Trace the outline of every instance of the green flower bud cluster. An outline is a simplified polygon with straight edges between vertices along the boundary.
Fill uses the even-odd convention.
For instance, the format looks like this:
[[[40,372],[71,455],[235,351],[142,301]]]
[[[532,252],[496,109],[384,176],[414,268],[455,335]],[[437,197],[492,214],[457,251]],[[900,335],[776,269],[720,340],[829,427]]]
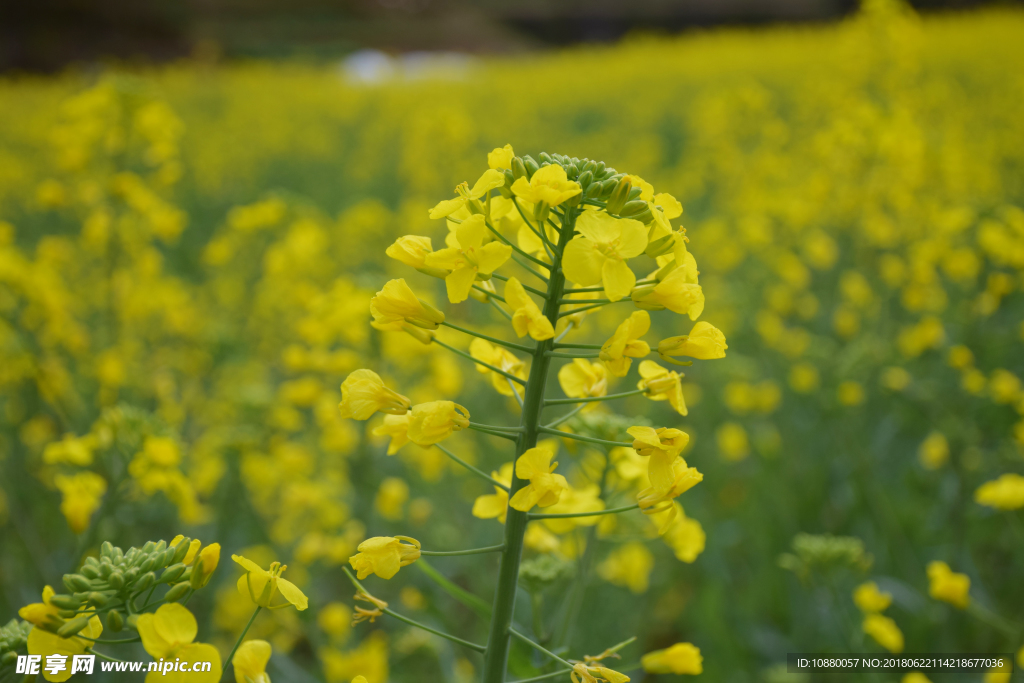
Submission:
[[[530,592],[535,593],[559,581],[571,579],[575,575],[576,567],[574,562],[559,557],[555,555],[540,555],[534,558],[522,562],[519,569],[519,583]]]
[[[189,592],[192,567],[186,567],[183,562],[189,550],[190,540],[186,538],[174,546],[168,546],[166,541],[148,542],[141,548],[132,547],[126,552],[106,541],[102,544],[99,558],[88,557],[77,573],[63,575],[63,582],[68,593],[55,594],[49,602],[60,609],[59,616],[67,621],[61,624],[51,624],[58,635],[68,637],[76,634],[86,626],[91,615],[82,612],[91,609],[106,613],[106,627],[113,632],[121,631],[126,625],[134,627],[136,608],[133,601],[143,592],[165,584],[171,586],[162,598],[165,603],[176,602]]]
[[[566,423],[573,432],[581,435],[611,441],[632,441],[633,437],[628,434],[626,430],[634,426],[653,426],[652,422],[647,418],[640,416],[629,417],[616,414],[596,412],[582,413],[575,416]]]
[[[13,619],[0,628],[0,668],[15,664],[19,654],[24,654],[28,635],[32,628],[31,623],[17,619]]]
[[[793,553],[783,553],[778,560],[779,566],[796,573],[804,579],[813,570],[827,572],[841,568],[847,568],[862,572],[868,570],[873,563],[873,557],[865,551],[863,540],[855,537],[824,535],[814,535],[802,533],[796,535],[792,542]]]

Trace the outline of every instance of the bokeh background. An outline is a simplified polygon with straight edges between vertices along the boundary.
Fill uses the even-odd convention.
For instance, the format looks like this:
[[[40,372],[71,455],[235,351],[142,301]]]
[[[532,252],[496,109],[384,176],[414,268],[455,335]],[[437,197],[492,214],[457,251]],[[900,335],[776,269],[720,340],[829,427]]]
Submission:
[[[621,410],[691,434],[687,458],[706,478],[680,501],[707,536],[703,553],[679,557],[646,520],[560,531],[528,552],[542,578],[531,589],[556,612],[551,636],[578,651],[596,652],[635,633],[640,642],[626,658],[685,639],[701,648],[709,681],[805,681],[779,667],[787,652],[884,651],[862,628],[853,587],[870,579],[894,596],[887,614],[904,634],[907,652],[1016,652],[1024,642],[1024,494],[1017,478],[979,495],[983,484],[1024,471],[1024,13],[1019,6],[907,5],[889,0],[689,3],[305,2],[75,3],[50,1],[7,7],[0,42],[0,582],[0,620],[5,622],[105,538],[125,548],[184,532],[266,563],[281,558],[311,599],[311,610],[279,612],[253,627],[276,647],[270,676],[286,681],[472,681],[480,661],[394,621],[348,628],[351,589],[339,569],[366,535],[408,534],[435,548],[493,544],[501,527],[468,514],[474,498],[490,491],[435,451],[408,446],[389,459],[366,425],[339,419],[340,381],[355,367],[373,367],[415,401],[457,397],[481,416],[509,410],[484,377],[446,351],[368,328],[368,299],[389,277],[403,277],[443,302],[443,288],[384,257],[385,246],[404,234],[443,235],[426,210],[484,169],[486,152],[510,142],[519,154],[547,151],[602,160],[678,197],[708,303],[703,316],[729,337],[728,358],[686,369],[687,418],[635,396]],[[481,633],[481,621],[414,566],[374,592],[419,619],[464,636]],[[223,561],[211,587],[191,602],[205,638],[226,651],[250,615],[249,603],[235,591],[236,568]],[[493,558],[431,560],[452,582],[490,602],[494,578]],[[935,559],[971,577],[971,606],[964,610],[930,597],[926,566]],[[508,456],[488,437],[459,434],[451,446],[489,472]],[[587,333],[602,340],[622,317],[610,311],[587,318]],[[529,676],[530,652],[515,649],[510,670]],[[598,454],[579,450],[562,455],[582,471]],[[656,322],[651,341],[690,329]],[[469,303],[452,307],[451,319],[471,319]],[[576,619],[557,600],[574,594]]]

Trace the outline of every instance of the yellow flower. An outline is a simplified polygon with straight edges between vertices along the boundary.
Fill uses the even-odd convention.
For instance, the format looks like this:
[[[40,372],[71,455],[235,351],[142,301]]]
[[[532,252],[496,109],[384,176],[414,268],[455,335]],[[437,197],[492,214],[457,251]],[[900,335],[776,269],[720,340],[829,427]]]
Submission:
[[[454,199],[441,201],[430,210],[429,215],[431,219],[444,218],[463,208],[481,209],[478,200],[484,197],[492,190],[503,186],[505,182],[504,174],[499,170],[493,168],[484,172],[471,189],[466,182],[462,183],[455,188],[455,192],[459,196]]]
[[[648,467],[648,474],[651,485],[657,492],[667,492],[673,487],[675,480],[673,464],[678,455],[689,442],[689,435],[681,430],[670,428],[655,428],[643,426],[635,426],[627,429],[627,433],[634,437],[633,448],[640,456],[650,456]]]
[[[277,609],[285,607],[289,604],[293,605],[299,610],[305,610],[308,606],[308,599],[300,589],[288,580],[282,579],[281,575],[288,567],[278,562],[272,562],[268,570],[264,570],[251,560],[239,555],[232,555],[232,559],[246,570],[246,574],[239,578],[237,585],[239,592],[250,597],[254,604],[271,609]],[[287,602],[272,607],[270,602],[278,592]]]
[[[470,345],[469,350],[472,357],[500,369],[524,380],[527,376],[524,362],[503,347],[491,343],[483,339],[475,338]],[[475,364],[477,371],[482,374],[490,375],[493,387],[501,395],[510,397],[514,394],[511,381],[506,377],[480,364]]]
[[[559,383],[565,395],[572,398],[593,397],[598,397],[607,395],[607,365],[578,358],[560,368],[558,374]]]
[[[372,433],[378,436],[389,436],[391,437],[387,451],[387,455],[392,455],[409,442],[408,431],[411,418],[411,413],[407,413],[402,415],[395,415],[391,414],[385,415],[383,423],[374,429]]]
[[[626,375],[632,362],[632,358],[642,358],[650,353],[650,346],[639,338],[647,333],[650,327],[650,315],[645,311],[641,310],[633,313],[618,326],[614,334],[603,344],[599,355],[600,359],[606,363],[612,375],[618,377],[622,377]]]
[[[64,623],[64,619],[59,616],[60,608],[49,601],[56,593],[48,584],[42,591],[42,603],[33,603],[21,608],[18,613],[20,617],[38,627],[48,630],[55,631]]]
[[[889,607],[892,601],[892,597],[890,593],[884,593],[879,590],[877,585],[874,581],[861,584],[856,588],[853,594],[853,599],[858,608],[863,612],[868,613],[882,612]]]
[[[904,645],[904,636],[893,619],[876,613],[866,615],[862,626],[864,633],[870,636],[883,647],[891,652],[896,653],[902,652]]]
[[[346,604],[339,602],[332,602],[324,606],[317,615],[317,625],[334,640],[343,641],[350,631],[351,627],[352,609]]]
[[[547,508],[546,512],[550,514],[571,513],[599,512],[605,509],[604,501],[600,497],[600,487],[594,484],[578,488],[570,486],[561,496],[557,503]],[[543,520],[543,524],[554,533],[561,534],[568,533],[578,526],[593,526],[602,521],[602,516],[591,516],[589,517],[555,518]]]
[[[936,431],[929,434],[921,444],[918,450],[918,457],[923,467],[930,470],[934,470],[939,468],[946,463],[950,455],[949,446],[946,437],[941,433]]]
[[[212,662],[211,671],[198,673],[177,671],[166,672],[166,677],[162,671],[151,671],[146,678],[147,683],[154,683],[158,681],[198,681],[204,683],[215,683],[219,681],[222,673],[219,651],[212,645],[193,642],[198,632],[196,620],[189,610],[176,602],[162,605],[155,613],[138,616],[137,627],[144,649],[155,659],[173,660],[180,659],[184,662]]]
[[[360,420],[365,420],[378,411],[395,415],[404,415],[410,409],[410,402],[408,398],[386,387],[378,374],[368,369],[358,369],[349,374],[341,386],[342,400],[339,406],[342,417]]]
[[[680,519],[669,524],[667,530],[663,531],[663,540],[673,551],[677,559],[686,563],[693,563],[704,550],[706,543],[706,535],[700,523],[695,519],[687,517],[679,510]],[[678,504],[673,504],[673,511],[678,508]],[[665,528],[662,524],[660,528]]]
[[[247,640],[240,645],[232,660],[236,683],[272,683],[265,670],[272,653],[271,645],[265,640]]]
[[[603,578],[613,584],[625,587],[635,594],[643,594],[649,587],[649,577],[654,565],[654,556],[642,542],[634,541],[614,549],[598,568],[598,574]]]
[[[927,574],[929,581],[929,594],[932,598],[947,602],[961,609],[965,609],[970,601],[969,589],[970,585],[970,578],[964,574],[953,572],[945,562],[939,561],[932,561],[927,567]]]
[[[389,280],[371,300],[370,309],[373,319],[372,326],[383,331],[401,331],[405,322],[425,329],[436,329],[445,318],[443,313],[418,299],[403,279]]]
[[[922,672],[912,671],[904,675],[901,679],[900,683],[932,683]]]
[[[729,461],[739,461],[744,459],[748,456],[750,451],[749,441],[746,431],[741,424],[734,422],[724,422],[716,432],[716,439],[719,450],[723,458]]]
[[[681,387],[681,374],[668,370],[651,361],[645,360],[640,363],[639,371],[642,378],[638,383],[638,388],[645,391],[648,398],[655,401],[668,400],[670,405],[680,414],[686,416],[688,413]]]
[[[518,479],[529,480],[530,483],[516,492],[509,503],[512,508],[525,512],[536,506],[547,507],[558,502],[563,491],[568,490],[568,483],[562,475],[553,473],[558,463],[550,463],[555,454],[550,446],[545,445],[528,449],[516,461],[515,474]]]
[[[480,496],[475,499],[472,511],[473,516],[482,519],[488,519],[497,518],[500,523],[504,524],[506,520],[508,503],[508,491],[495,485],[495,493]],[[504,463],[497,472],[492,471],[491,475],[493,479],[507,486],[511,486],[513,463]]]
[[[604,680],[608,683],[628,683],[631,679],[624,674],[602,666],[592,666],[583,662],[579,662],[574,665],[569,677],[573,683],[598,683]]]
[[[703,480],[703,474],[693,467],[688,466],[687,462],[681,457],[674,457],[670,465],[672,481],[667,488],[660,488],[653,485],[640,491],[637,495],[638,502],[644,514],[652,514],[661,512],[669,508],[659,504],[671,501]],[[671,513],[661,520],[659,533],[664,533],[676,515],[674,506],[670,509]]]
[[[1016,510],[1024,507],[1024,476],[1013,473],[1007,473],[995,480],[984,483],[975,491],[975,501],[980,504],[1002,510]]]
[[[858,405],[864,402],[865,398],[865,392],[863,386],[859,382],[853,381],[844,381],[837,387],[837,398],[842,405],[850,407]]]
[[[658,345],[658,352],[663,361],[677,363],[670,356],[685,356],[703,360],[717,359],[726,357],[725,350],[728,348],[724,334],[718,329],[709,323],[700,320],[693,327],[689,335],[676,336],[662,340]]]
[[[399,238],[385,250],[386,255],[423,273],[436,277],[443,278],[448,275],[448,271],[435,268],[428,267],[425,260],[433,252],[431,238],[424,236],[408,235]]]
[[[696,320],[704,310],[704,297],[701,286],[691,281],[692,277],[688,268],[679,267],[675,269],[656,285],[646,285],[636,288],[632,293],[632,299],[637,307],[650,310],[660,310],[667,309],[679,314],[687,314],[691,320]]]
[[[206,586],[219,563],[221,546],[218,542],[204,546],[195,559],[190,580],[193,589],[198,589]]]
[[[538,306],[526,292],[519,280],[512,276],[506,283],[504,297],[509,307],[513,309],[512,325],[518,337],[522,337],[529,333],[530,337],[539,341],[554,337],[554,329],[549,319],[543,315]]]
[[[647,231],[641,222],[633,219],[619,219],[601,211],[584,211],[577,220],[576,229],[580,236],[574,237],[565,248],[563,258],[563,268],[567,278],[583,286],[589,286],[602,283],[607,298],[615,302],[630,294],[637,279],[625,261],[642,254],[647,243]]]
[[[656,674],[674,674],[681,675],[685,674],[696,675],[701,674],[703,670],[702,665],[703,659],[699,649],[690,643],[677,643],[666,649],[651,652],[642,656],[641,663],[646,672]]]
[[[397,477],[387,477],[381,483],[374,501],[374,505],[379,514],[386,519],[395,521],[402,519],[404,512],[404,506],[408,499],[410,492],[408,484],[402,479]]]
[[[367,679],[364,676],[360,675],[352,679],[351,683],[367,683]]]
[[[99,508],[103,496],[107,488],[107,483],[100,475],[89,471],[82,471],[72,475],[55,475],[54,480],[55,486],[60,490],[62,497],[60,509],[67,521],[69,526],[74,533],[82,533],[88,527],[92,514]]]
[[[420,558],[420,542],[412,538],[404,536],[395,537],[374,537],[366,540],[359,544],[357,554],[349,558],[349,562],[356,571],[358,579],[364,579],[372,573],[384,579],[390,579],[398,572],[400,568],[411,564]]]
[[[60,682],[68,680],[71,676],[71,659],[75,655],[83,655],[93,644],[90,639],[96,639],[101,636],[103,629],[102,623],[99,617],[94,614],[89,617],[85,627],[80,630],[77,635],[69,638],[62,638],[54,633],[37,626],[30,631],[27,641],[27,652],[32,655],[42,655],[44,659],[48,655],[63,655],[67,658],[67,667],[63,670],[52,674],[43,667],[43,676],[47,681]]]
[[[82,467],[87,467],[93,463],[93,451],[96,447],[95,438],[90,435],[79,437],[69,434],[60,441],[48,444],[43,451],[43,459],[45,463],[50,464],[65,463]]]
[[[487,156],[489,168],[502,170],[511,168],[512,161],[515,155],[512,147],[509,143],[502,148],[494,148]]]
[[[428,254],[425,258],[426,266],[445,270],[450,272],[445,278],[448,298],[451,303],[458,303],[467,299],[478,274],[483,279],[488,279],[492,273],[509,259],[512,253],[512,247],[502,242],[494,241],[484,244],[484,239],[488,232],[483,215],[473,214],[458,225],[455,234],[458,246],[450,247]]]
[[[416,405],[412,408],[407,435],[410,440],[421,446],[429,446],[437,443],[447,438],[454,431],[459,431],[469,426],[469,413],[466,408],[451,401],[441,400]]]
[[[550,207],[557,206],[568,199],[581,193],[581,188],[578,183],[568,180],[565,170],[559,164],[552,164],[539,169],[528,181],[525,177],[518,178],[511,187],[512,192],[518,197],[526,201],[536,204],[543,203]]]

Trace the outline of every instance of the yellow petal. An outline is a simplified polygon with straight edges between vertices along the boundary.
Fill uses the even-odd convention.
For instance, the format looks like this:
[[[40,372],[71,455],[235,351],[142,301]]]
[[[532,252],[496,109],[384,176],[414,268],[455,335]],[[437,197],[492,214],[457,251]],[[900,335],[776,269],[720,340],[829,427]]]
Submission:
[[[170,643],[172,647],[190,643],[194,640],[198,632],[196,619],[188,609],[177,603],[170,603],[162,606],[156,611],[154,625],[156,633],[164,640]]]
[[[575,237],[566,245],[563,256],[563,271],[568,279],[582,286],[591,286],[601,282],[604,263],[608,258],[598,251],[594,242],[586,237]],[[584,212],[585,215],[592,212]]]
[[[271,645],[267,641],[261,640],[247,640],[240,645],[232,660],[236,683],[247,683],[244,677],[248,676],[255,681],[260,674],[264,673],[272,653]]]
[[[630,294],[636,282],[635,275],[625,262],[612,259],[607,259],[603,265],[602,280],[606,296],[612,301],[617,301]]]
[[[308,598],[299,588],[289,581],[282,578],[277,578],[277,589],[285,599],[296,607],[300,611],[305,610],[308,606]]]
[[[471,266],[463,266],[452,271],[445,279],[448,298],[451,303],[459,303],[466,300],[468,297],[476,276],[476,268]]]

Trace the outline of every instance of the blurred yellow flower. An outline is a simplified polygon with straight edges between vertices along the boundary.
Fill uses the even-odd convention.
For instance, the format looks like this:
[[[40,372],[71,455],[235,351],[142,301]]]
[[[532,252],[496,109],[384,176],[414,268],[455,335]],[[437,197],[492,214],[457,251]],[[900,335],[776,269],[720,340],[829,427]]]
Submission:
[[[626,375],[634,358],[642,358],[650,353],[649,344],[639,339],[649,331],[650,325],[650,317],[647,311],[640,310],[632,313],[626,320],[619,324],[614,334],[602,345],[599,356],[601,361],[605,362],[613,376],[622,377]]]
[[[17,612],[20,617],[38,627],[51,631],[55,631],[65,622],[59,615],[61,610],[58,606],[51,604],[50,600],[56,593],[48,584],[42,589],[42,603],[33,603],[23,607]]]
[[[358,369],[349,374],[341,386],[342,400],[339,406],[343,418],[366,420],[377,411],[395,415],[403,415],[408,412],[410,405],[409,399],[386,387],[378,374],[368,369]]]
[[[970,586],[970,578],[964,574],[953,572],[945,562],[939,561],[932,561],[927,567],[927,574],[929,582],[929,594],[932,598],[950,603],[960,609],[965,609],[970,602],[969,590]]]
[[[818,388],[820,379],[818,370],[815,366],[807,362],[798,362],[791,367],[789,375],[789,384],[793,391],[800,393],[810,393],[814,391]]]
[[[690,643],[683,642],[675,644],[666,649],[654,651],[646,654],[641,658],[641,664],[646,672],[656,674],[697,675],[703,672],[703,659],[699,649]]]
[[[411,418],[411,412],[401,415],[388,414],[384,416],[383,423],[374,429],[372,433],[377,436],[389,436],[390,439],[387,451],[387,455],[392,455],[409,442],[408,431]]]
[[[998,479],[984,483],[975,492],[975,501],[980,504],[1002,510],[1016,510],[1024,507],[1024,476],[1013,473],[1002,474]]]
[[[919,462],[927,469],[934,470],[940,468],[948,461],[950,453],[948,443],[946,437],[941,433],[936,431],[928,435],[919,446],[918,453]]]
[[[853,594],[853,599],[858,608],[863,612],[868,613],[881,612],[888,608],[892,601],[892,594],[880,592],[877,585],[874,581],[861,584],[856,588]]]
[[[359,544],[358,553],[350,558],[349,562],[356,571],[359,579],[364,579],[372,573],[384,579],[390,579],[398,572],[400,568],[411,564],[420,558],[420,543],[415,539],[404,536],[395,537],[374,537],[366,540]]]
[[[840,383],[837,389],[837,397],[841,405],[851,407],[859,405],[865,401],[865,392],[862,384],[853,380],[848,380]]]
[[[647,591],[649,584],[649,577],[654,565],[654,556],[643,542],[633,541],[615,548],[598,567],[598,574],[604,579],[615,585],[626,587],[635,594],[641,594]]]
[[[524,380],[527,378],[525,362],[519,359],[506,348],[491,343],[484,339],[474,338],[469,347],[470,355],[474,358],[500,369]],[[490,376],[493,388],[501,395],[511,397],[514,392],[512,380],[479,364],[475,364],[476,369],[479,373]]]
[[[72,531],[77,534],[81,533],[88,528],[92,515],[100,506],[103,496],[107,489],[107,482],[99,475],[90,471],[81,471],[72,475],[63,475],[59,474],[54,476],[54,484],[61,493],[62,497],[60,508]]]
[[[332,640],[343,641],[349,634],[351,627],[352,609],[346,604],[339,602],[332,602],[325,605],[319,612],[317,616],[317,624]]]
[[[378,513],[386,519],[394,521],[402,519],[404,506],[408,500],[410,493],[409,485],[402,479],[397,477],[388,477],[382,480],[374,500],[374,506]]]
[[[872,613],[865,616],[862,626],[864,633],[870,636],[883,647],[893,653],[903,652],[904,644],[904,636],[893,619],[877,613]]]
[[[746,431],[741,424],[734,422],[727,422],[720,425],[716,432],[716,439],[719,451],[723,458],[729,461],[739,461],[745,459],[750,453],[749,440]]]
[[[573,398],[594,397],[606,396],[608,387],[607,378],[608,370],[605,364],[577,358],[559,368],[558,377],[559,384],[566,396]]]

